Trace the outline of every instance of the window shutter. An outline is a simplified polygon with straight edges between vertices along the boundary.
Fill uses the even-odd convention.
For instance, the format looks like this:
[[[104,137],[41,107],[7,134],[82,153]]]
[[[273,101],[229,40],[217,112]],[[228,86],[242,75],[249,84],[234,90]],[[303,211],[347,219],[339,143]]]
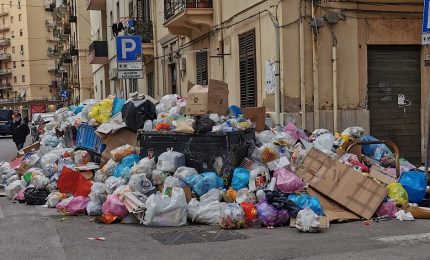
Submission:
[[[203,85],[207,85],[208,83],[208,54],[205,50],[204,52],[200,52],[196,53],[196,70],[197,78],[196,76],[197,84]]]
[[[240,86],[240,102],[242,107],[256,107],[257,103],[256,76],[256,57],[255,34],[255,30],[252,30],[245,33],[239,35],[239,52]]]

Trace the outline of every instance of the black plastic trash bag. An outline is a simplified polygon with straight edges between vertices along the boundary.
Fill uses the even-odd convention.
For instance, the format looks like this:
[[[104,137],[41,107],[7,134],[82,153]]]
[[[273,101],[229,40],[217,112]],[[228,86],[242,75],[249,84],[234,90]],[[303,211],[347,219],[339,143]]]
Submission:
[[[295,204],[295,203],[288,199],[288,194],[278,191],[265,191],[267,201],[277,209],[287,209],[289,214],[293,217],[295,218],[300,210],[302,209]]]
[[[146,100],[136,107],[134,101],[129,101],[123,106],[122,111],[121,110],[123,119],[126,124],[128,129],[135,132],[143,127],[146,120],[152,120],[156,119],[156,111],[155,106],[150,100]]]
[[[207,116],[202,116],[198,118],[197,119],[195,123],[195,129],[197,133],[200,133],[211,132],[214,125],[216,124]]]
[[[30,187],[26,189],[24,193],[25,201],[26,201],[28,205],[44,205],[46,202],[46,200],[50,193],[47,189],[37,189],[34,187]]]

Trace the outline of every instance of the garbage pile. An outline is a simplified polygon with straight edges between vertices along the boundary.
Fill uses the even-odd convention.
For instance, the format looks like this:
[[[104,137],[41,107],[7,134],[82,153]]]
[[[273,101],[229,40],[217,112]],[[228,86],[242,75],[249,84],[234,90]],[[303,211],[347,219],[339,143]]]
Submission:
[[[427,176],[406,160],[399,159],[385,143],[356,143],[376,140],[359,127],[350,127],[338,135],[319,128],[309,135],[290,122],[280,131],[268,129],[255,133],[255,123],[245,117],[239,107],[223,105],[212,108],[210,103],[200,107],[197,99],[191,99],[193,88],[202,91],[201,85],[190,89],[189,99],[175,95],[164,96],[159,102],[147,96],[135,94],[128,100],[110,97],[104,100],[87,100],[80,105],[60,109],[56,112],[54,121],[46,124],[40,142],[24,149],[14,160],[0,164],[0,181],[8,198],[30,205],[45,205],[50,208],[55,208],[62,214],[95,216],[97,221],[103,223],[138,223],[148,226],[180,226],[192,223],[215,225],[226,229],[287,226],[292,226],[303,232],[316,232],[335,221],[381,218],[396,218],[403,221],[429,217],[430,209],[417,206],[425,202]],[[210,81],[212,85],[222,87],[222,83]],[[224,92],[218,98],[225,99]]]

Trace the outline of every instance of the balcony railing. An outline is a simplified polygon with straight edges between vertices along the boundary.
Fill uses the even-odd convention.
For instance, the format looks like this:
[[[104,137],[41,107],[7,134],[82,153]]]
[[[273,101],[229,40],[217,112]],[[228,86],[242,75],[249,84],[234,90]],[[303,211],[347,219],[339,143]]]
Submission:
[[[165,1],[164,12],[165,10],[165,22],[166,22],[175,15],[187,9],[208,8],[213,8],[212,1],[213,0],[167,0],[169,1]]]
[[[0,76],[7,75],[11,74],[12,73],[11,69],[0,69]]]
[[[10,45],[11,41],[10,38],[0,38],[0,46],[5,46]]]
[[[10,60],[11,59],[11,55],[7,53],[0,53],[0,60]]]
[[[60,38],[53,36],[52,37],[51,35],[47,37],[47,41],[50,42],[55,42],[55,43],[60,41]]]
[[[0,31],[6,31],[10,29],[10,25],[8,24],[0,24]]]
[[[140,35],[142,38],[142,43],[152,43],[153,41],[153,25],[152,21],[145,22],[137,21],[135,29],[136,29],[135,35]]]
[[[12,85],[9,83],[0,83],[0,90],[12,89]]]
[[[60,53],[57,49],[54,49],[48,48],[47,56],[50,57],[57,57],[61,54]]]
[[[46,26],[52,28],[56,26],[56,22],[52,20],[46,20],[45,23]]]

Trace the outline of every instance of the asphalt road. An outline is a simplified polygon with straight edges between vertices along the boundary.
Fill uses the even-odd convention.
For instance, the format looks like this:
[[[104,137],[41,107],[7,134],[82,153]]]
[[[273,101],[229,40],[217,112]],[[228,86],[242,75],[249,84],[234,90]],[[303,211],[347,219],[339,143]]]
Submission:
[[[228,241],[195,243],[176,245],[164,245],[151,236],[173,231],[178,232],[193,230],[202,231],[212,227],[191,225],[177,228],[150,228],[135,224],[118,224],[106,225],[93,222],[93,218],[86,216],[64,218],[56,213],[55,209],[48,209],[42,206],[29,206],[12,202],[5,198],[0,198],[0,259],[165,259],[310,259],[430,259],[430,220],[417,220],[413,222],[403,222],[392,220],[366,225],[361,221],[333,225],[328,229],[316,234],[299,233],[296,229],[287,227],[271,229],[262,228],[256,229],[242,229],[237,231],[248,238]],[[106,241],[89,240],[89,238],[104,237]]]
[[[0,162],[3,161],[9,161],[15,157],[17,153],[16,145],[15,144],[12,140],[12,136],[0,136]],[[26,145],[30,145],[31,143],[31,135],[28,135]]]

